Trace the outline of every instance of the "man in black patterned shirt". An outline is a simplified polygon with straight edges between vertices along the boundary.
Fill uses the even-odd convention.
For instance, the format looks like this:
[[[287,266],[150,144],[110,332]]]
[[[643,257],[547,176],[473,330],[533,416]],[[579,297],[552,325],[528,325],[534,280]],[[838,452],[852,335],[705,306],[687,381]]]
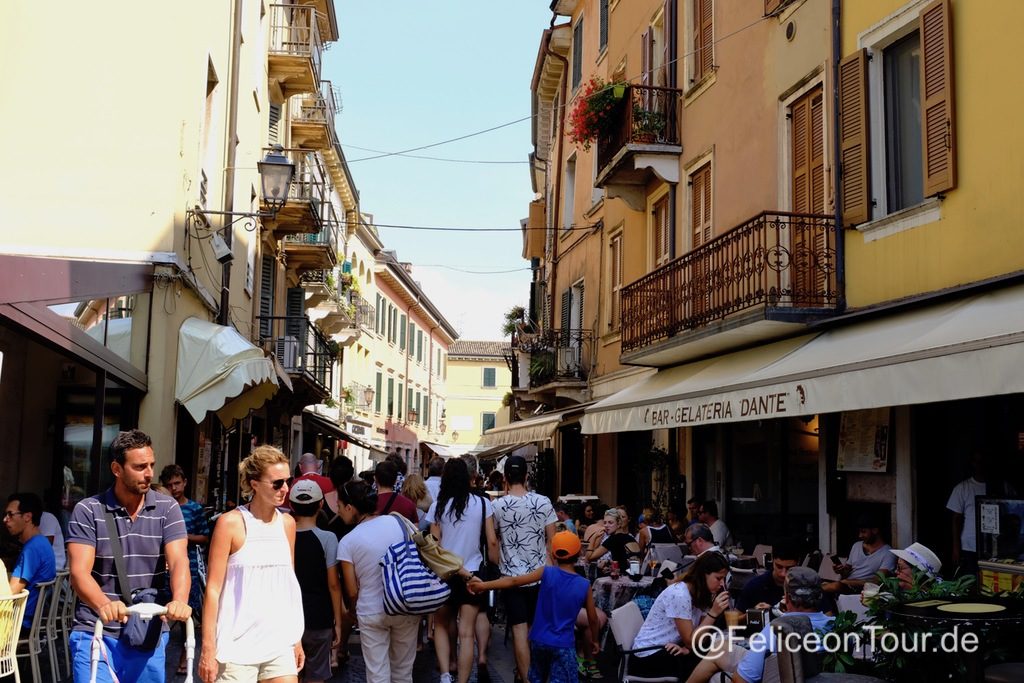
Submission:
[[[512,455],[507,458],[504,471],[507,494],[494,502],[494,522],[500,540],[501,554],[500,571],[503,576],[519,576],[528,574],[548,563],[551,539],[554,535],[557,518],[549,498],[526,489],[527,463],[524,457]],[[512,631],[517,670],[524,681],[529,670],[530,654],[528,636],[529,627],[532,623],[538,594],[538,584],[504,590],[503,594],[508,624]]]

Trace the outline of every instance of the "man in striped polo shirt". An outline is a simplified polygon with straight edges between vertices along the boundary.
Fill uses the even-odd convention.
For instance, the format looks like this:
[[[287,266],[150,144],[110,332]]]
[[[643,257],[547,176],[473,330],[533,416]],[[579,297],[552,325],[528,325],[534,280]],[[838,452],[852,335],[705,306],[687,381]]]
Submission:
[[[71,582],[79,598],[69,643],[73,661],[75,681],[89,681],[91,639],[97,615],[104,623],[104,639],[110,664],[120,680],[153,683],[165,681],[166,624],[155,649],[144,650],[133,647],[121,637],[123,624],[127,619],[127,607],[122,600],[105,513],[112,513],[122,547],[129,594],[148,588],[164,588],[169,583],[171,601],[167,603],[168,620],[184,621],[191,616],[188,600],[191,582],[187,549],[186,529],[180,507],[172,498],[151,490],[155,461],[150,437],[139,430],[118,433],[111,446],[111,468],[116,483],[107,491],[82,500],[75,508],[69,521],[68,550]],[[100,666],[97,681],[111,681],[107,668]]]

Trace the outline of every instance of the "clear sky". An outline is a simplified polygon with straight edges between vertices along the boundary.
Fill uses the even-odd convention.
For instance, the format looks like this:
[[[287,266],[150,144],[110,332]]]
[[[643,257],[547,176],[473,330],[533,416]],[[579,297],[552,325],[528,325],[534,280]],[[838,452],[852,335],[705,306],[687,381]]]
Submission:
[[[528,304],[529,264],[521,258],[520,220],[526,216],[533,196],[526,159],[532,148],[529,119],[489,133],[409,154],[458,159],[520,162],[507,164],[452,163],[396,156],[358,161],[376,154],[361,148],[394,152],[447,140],[531,116],[530,85],[541,34],[550,22],[549,0],[396,0],[336,0],[340,39],[325,52],[323,76],[339,91],[343,108],[335,123],[360,197],[361,210],[373,215],[377,224],[517,229],[513,232],[475,234],[380,228],[385,247],[396,250],[400,260],[414,263],[413,276],[464,339],[499,340],[503,315],[511,306]],[[453,269],[482,271],[519,270],[502,274],[468,274]]]

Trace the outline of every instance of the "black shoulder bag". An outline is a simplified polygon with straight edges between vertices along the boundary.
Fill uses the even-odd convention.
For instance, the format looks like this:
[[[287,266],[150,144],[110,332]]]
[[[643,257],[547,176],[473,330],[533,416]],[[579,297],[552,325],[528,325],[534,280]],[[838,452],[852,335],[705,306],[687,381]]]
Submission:
[[[121,597],[126,606],[142,603],[156,603],[157,590],[153,587],[133,591],[128,581],[124,563],[124,555],[115,517],[109,510],[105,510],[105,518],[108,536],[110,541]],[[156,618],[144,622],[138,614],[129,614],[128,621],[122,626],[120,638],[136,649],[152,652],[157,646],[161,635],[163,622]]]
[[[488,548],[486,536],[486,504],[483,496],[480,496],[481,512],[480,549],[482,559],[479,570],[475,573],[484,581],[490,581],[500,578],[500,574],[499,567],[488,560]]]

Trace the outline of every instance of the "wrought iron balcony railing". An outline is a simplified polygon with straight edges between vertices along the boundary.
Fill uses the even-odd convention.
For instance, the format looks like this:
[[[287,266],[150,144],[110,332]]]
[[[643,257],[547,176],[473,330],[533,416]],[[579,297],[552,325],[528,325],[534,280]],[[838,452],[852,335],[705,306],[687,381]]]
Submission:
[[[333,345],[310,321],[307,316],[258,316],[259,345],[265,350],[274,354],[289,374],[303,375],[325,392],[329,392],[332,385],[333,364],[338,354],[331,349]]]
[[[338,110],[338,101],[331,82],[326,80],[320,82],[320,90],[317,94],[306,95],[301,97],[293,119],[300,122],[324,124],[332,127]]]
[[[308,58],[312,65],[314,80],[319,82],[320,78],[323,44],[319,29],[315,7],[299,5],[270,5],[271,40],[268,51],[272,54]]]
[[[288,235],[284,237],[284,243],[323,247],[336,254],[339,246],[339,225],[335,217],[335,213],[331,202],[328,201],[321,205],[321,228],[319,232]]]
[[[524,351],[529,354],[529,369],[530,387],[534,388],[558,381],[586,381],[588,374],[588,367],[593,355],[593,331],[589,329],[564,329],[544,330],[537,333],[521,333],[513,338],[513,350]]]
[[[612,124],[597,140],[598,169],[604,168],[626,144],[641,144],[680,145],[679,114],[681,91],[677,89],[647,86],[627,85],[625,95],[616,102],[611,113]]]
[[[311,150],[292,148],[279,151],[297,166],[288,193],[288,203],[285,208],[290,209],[289,205],[307,203],[315,220],[322,222],[325,214],[334,215],[333,206],[328,209],[329,201],[330,176],[321,152]],[[264,155],[275,150],[270,147],[263,150]]]
[[[321,285],[332,290],[336,289],[331,271],[323,269],[304,270],[299,276],[300,285]]]
[[[834,309],[838,300],[835,254],[835,224],[833,216],[777,212],[764,212],[632,283],[622,289],[622,353],[640,349],[684,331],[698,328],[737,312],[759,306],[778,308]]]
[[[372,331],[375,320],[375,307],[369,303],[354,291],[350,291],[351,302],[355,309],[355,320],[357,325],[368,331]]]

